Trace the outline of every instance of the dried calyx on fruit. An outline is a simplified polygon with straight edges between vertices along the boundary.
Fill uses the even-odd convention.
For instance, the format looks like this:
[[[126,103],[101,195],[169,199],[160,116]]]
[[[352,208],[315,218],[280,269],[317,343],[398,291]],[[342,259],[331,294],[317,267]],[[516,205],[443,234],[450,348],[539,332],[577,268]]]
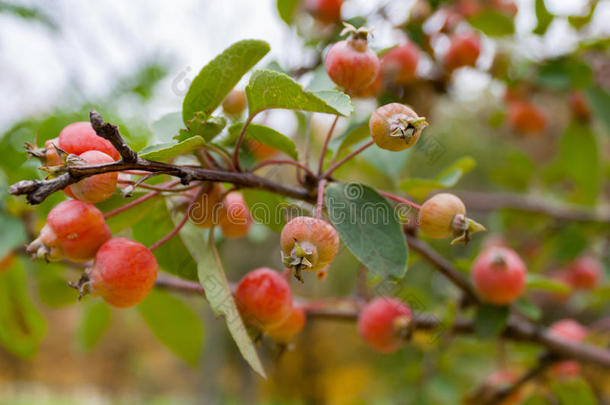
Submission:
[[[344,23],[346,28],[343,30],[342,35],[349,33],[350,37],[346,40],[340,41],[334,44],[327,53],[324,64],[327,72],[332,81],[344,89],[348,94],[352,94],[356,93],[372,84],[380,71],[380,62],[378,57],[368,46],[367,38],[369,34],[369,30],[363,27],[357,29],[350,24]]]
[[[430,238],[444,238],[452,236],[456,238],[451,243],[463,242],[466,245],[470,240],[472,234],[477,232],[484,231],[485,227],[470,218],[466,217],[466,208],[462,201],[455,195],[447,193],[439,193],[427,200],[421,207],[419,211],[419,226],[421,231]]]
[[[338,251],[339,245],[339,238],[337,232],[330,224],[323,220],[310,217],[296,217],[289,222],[282,230],[281,235],[282,261],[285,266],[294,270],[295,276],[299,281],[303,282],[301,271],[316,271],[323,270],[326,266],[332,262]]]
[[[381,148],[392,151],[400,151],[409,148],[415,144],[419,138],[423,130],[428,124],[425,117],[419,117],[416,112],[409,107],[399,103],[391,103],[380,107],[373,113],[369,121],[369,128],[373,139],[376,145]]]

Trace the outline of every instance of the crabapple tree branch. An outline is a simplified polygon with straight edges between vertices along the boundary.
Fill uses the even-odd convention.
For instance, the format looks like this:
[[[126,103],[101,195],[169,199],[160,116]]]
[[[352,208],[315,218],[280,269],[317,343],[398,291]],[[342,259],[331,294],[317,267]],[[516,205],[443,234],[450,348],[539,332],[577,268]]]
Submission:
[[[586,222],[596,222],[610,224],[610,208],[600,212],[596,212],[569,205],[553,203],[541,198],[510,193],[499,192],[495,193],[471,191],[456,191],[452,192],[462,199],[468,208],[473,210],[490,211],[507,208],[546,215],[560,220]]]
[[[435,267],[440,272],[444,275],[454,284],[461,289],[469,300],[474,303],[479,303],[478,297],[471,284],[464,278],[460,272],[451,265],[451,263],[444,258],[428,245],[424,242],[411,235],[405,234],[405,237],[410,248]]]
[[[516,341],[537,343],[545,347],[554,356],[558,358],[569,358],[585,362],[597,364],[606,368],[610,368],[610,351],[602,348],[585,343],[577,343],[568,341],[549,333],[547,329],[538,326],[528,321],[512,318],[503,333],[503,337]],[[357,321],[362,304],[360,301],[345,299],[340,303],[351,304],[347,310],[343,304],[339,310],[337,303],[332,301],[326,302],[301,302],[309,318],[353,322]],[[431,331],[438,333],[471,334],[475,333],[474,325],[471,321],[460,319],[455,320],[451,325],[446,325],[436,316],[423,313],[419,313],[414,316],[414,326],[416,330]],[[205,296],[203,289],[198,282],[184,280],[174,276],[163,275],[158,277],[156,284],[157,287],[179,292]]]
[[[70,166],[59,169],[57,177],[45,180],[23,180],[12,185],[9,189],[9,193],[15,195],[26,195],[27,201],[31,204],[38,204],[44,201],[51,194],[79,181],[84,178],[98,174],[128,170],[139,170],[152,173],[161,172],[179,178],[183,184],[187,185],[192,181],[228,182],[240,187],[265,190],[290,197],[311,202],[316,202],[315,195],[311,195],[308,190],[274,182],[251,173],[239,173],[206,169],[198,167],[183,166],[149,160],[141,158],[127,146],[115,125],[104,123],[100,115],[92,111],[91,118],[97,131],[113,143],[121,153],[122,159],[116,162],[104,164],[83,166]]]

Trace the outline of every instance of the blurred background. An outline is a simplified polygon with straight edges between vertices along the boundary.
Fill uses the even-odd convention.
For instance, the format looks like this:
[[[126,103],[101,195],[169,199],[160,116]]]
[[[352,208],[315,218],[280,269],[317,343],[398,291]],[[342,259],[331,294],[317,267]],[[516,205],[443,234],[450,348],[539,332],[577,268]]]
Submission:
[[[413,343],[393,356],[376,355],[359,339],[354,323],[313,320],[286,351],[265,340],[260,348],[269,379],[263,380],[246,367],[221,320],[217,320],[203,299],[156,291],[171,329],[173,309],[187,307],[199,322],[194,330],[179,326],[174,333],[194,333],[204,344],[180,348],[160,342],[149,309],[114,310],[93,299],[76,304],[76,293],[65,285],[77,276],[77,270],[13,257],[5,267],[19,267],[18,278],[0,286],[0,305],[20,309],[16,312],[0,312],[0,404],[256,404],[456,404],[501,364],[520,372],[532,365],[541,349],[533,345],[479,340],[472,337],[438,339],[430,335],[416,336]],[[204,64],[231,44],[245,38],[263,39],[272,49],[259,66],[275,66],[289,73],[317,64],[329,40],[312,34],[311,24],[288,24],[279,17],[276,1],[221,0],[187,1],[0,1],[0,198],[2,202],[0,251],[5,258],[33,237],[32,230],[41,227],[48,212],[64,196],[56,195],[34,209],[6,193],[7,186],[19,180],[42,177],[37,162],[26,159],[23,142],[54,138],[67,123],[86,120],[89,108],[98,109],[107,121],[116,122],[135,151],[166,138],[168,115],[180,110],[188,85]],[[387,190],[406,177],[432,177],[467,155],[477,164],[459,183],[458,189],[523,193],[600,211],[608,208],[610,164],[609,104],[593,107],[598,115],[585,126],[573,126],[568,99],[570,88],[609,90],[610,0],[546,0],[542,3],[554,17],[544,32],[534,32],[541,19],[534,0],[518,0],[513,35],[496,39],[483,35],[483,50],[475,68],[458,69],[438,90],[407,88],[378,98],[407,100],[432,123],[426,134],[437,145],[432,152],[421,149],[391,157],[372,149],[337,173],[339,178],[363,180]],[[545,216],[505,210],[492,213],[474,210],[472,215],[521,253],[533,272],[546,274],[586,252],[599,256],[608,270],[608,225],[557,222]],[[377,51],[395,45],[410,34],[408,23],[416,0],[346,0],[342,8],[342,19],[364,19],[374,32],[370,45]],[[442,319],[452,317],[458,292],[427,264],[414,257],[410,270],[395,292]],[[247,271],[263,265],[280,269],[278,234],[258,224],[244,240],[222,242],[220,249],[229,279],[235,282]],[[505,127],[505,90],[531,72],[533,65],[538,69],[533,99],[547,110],[548,128],[544,136],[518,136]],[[606,280],[595,292],[577,293],[557,309],[541,291],[529,297],[544,310],[543,324],[571,314],[586,324],[606,320],[599,339],[608,339],[610,286]],[[324,282],[298,286],[295,294],[311,299],[350,296],[356,288],[359,264],[344,247]],[[264,115],[265,123],[294,138],[302,128],[302,117],[285,110]],[[466,272],[484,240],[480,238],[466,248],[433,245]],[[584,367],[583,372],[601,402],[610,397],[610,373],[593,367]],[[366,117],[378,103],[374,98],[355,101],[356,113],[352,121],[340,119],[337,134]],[[433,56],[447,49],[447,39],[440,38],[418,67],[418,73],[434,82]],[[315,113],[310,122],[317,148],[334,117]],[[513,73],[499,79],[494,70],[500,55],[511,54]],[[304,85],[320,78],[315,67],[298,78]],[[429,188],[409,191],[417,200],[426,196]],[[569,20],[575,16],[589,19],[578,28]],[[17,332],[5,329],[4,322],[20,325]]]

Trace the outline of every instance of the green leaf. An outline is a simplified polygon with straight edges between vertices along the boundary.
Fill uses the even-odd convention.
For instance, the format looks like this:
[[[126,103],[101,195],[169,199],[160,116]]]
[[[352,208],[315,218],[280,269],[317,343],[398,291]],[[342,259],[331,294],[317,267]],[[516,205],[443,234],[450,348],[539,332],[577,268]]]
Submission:
[[[587,90],[587,97],[594,113],[597,119],[603,122],[610,131],[610,94],[607,90],[600,87],[592,87]]]
[[[256,349],[242,320],[236,305],[223,269],[215,257],[211,248],[200,231],[191,224],[187,223],[180,231],[180,235],[193,257],[197,262],[199,281],[203,287],[210,306],[217,316],[224,316],[229,331],[244,358],[252,368],[256,372],[264,378],[266,377],[262,364],[257,354]]]
[[[527,277],[526,285],[528,290],[533,289],[542,290],[552,292],[562,293],[566,293],[570,292],[570,288],[563,283],[549,278],[539,274],[529,273]]]
[[[180,142],[195,136],[201,136],[207,141],[211,140],[223,130],[226,125],[226,119],[221,116],[209,116],[199,112],[197,112],[192,120],[188,124],[188,130],[181,129],[177,135],[173,137]]]
[[[402,181],[399,186],[401,190],[417,199],[423,199],[431,192],[435,190],[450,188],[456,185],[463,175],[469,172],[475,167],[476,163],[472,157],[463,157],[446,168],[433,179],[409,178]]]
[[[542,312],[540,308],[530,301],[529,301],[524,298],[521,298],[514,302],[514,307],[530,318],[535,320],[539,320],[542,316]]]
[[[147,214],[158,202],[161,197],[157,195],[137,205],[137,208],[127,210],[106,219],[106,222],[114,234],[133,226],[144,218]],[[125,198],[118,189],[110,198],[96,205],[102,212],[107,213],[139,198],[147,194],[150,191],[134,191],[131,198]]]
[[[66,278],[66,268],[65,264],[57,263],[46,263],[42,261],[34,261],[31,265],[34,269],[37,280],[38,288],[38,295],[42,303],[51,307],[62,307],[76,303],[78,298],[78,291],[68,286],[68,281]]]
[[[331,221],[337,230],[341,238],[352,253],[366,266],[373,272],[382,277],[397,280],[404,276],[407,270],[408,250],[401,226],[393,208],[385,198],[380,195],[373,189],[365,185],[356,183],[343,184],[333,183],[326,188],[325,195],[325,203]]]
[[[20,259],[14,261],[11,267],[0,274],[0,345],[10,352],[20,357],[30,358],[34,355],[46,331],[46,321],[33,304],[28,294],[27,288],[26,275]]]
[[[521,405],[550,405],[549,401],[547,399],[544,395],[540,394],[533,394],[524,401]]]
[[[590,205],[594,205],[600,192],[601,182],[601,166],[597,142],[595,136],[587,124],[578,122],[572,122],[566,129],[560,141],[559,148],[559,154],[557,166],[561,171],[564,182],[565,180],[571,181],[570,200],[575,203]]]
[[[544,35],[553,20],[554,15],[550,13],[546,7],[544,0],[535,0],[535,12],[537,20],[537,25],[532,32],[538,35]]]
[[[580,377],[578,377],[560,381],[555,381],[551,383],[551,390],[558,400],[560,405],[572,405],[576,404],[581,405],[596,405],[598,403],[592,390],[588,383]]]
[[[572,15],[568,16],[568,21],[574,28],[578,30],[590,22],[600,1],[596,0],[589,3],[589,12],[585,15]]]
[[[183,155],[203,146],[207,142],[200,136],[192,136],[180,142],[170,142],[149,146],[138,153],[138,156],[144,159],[160,161],[166,161],[176,156]]]
[[[283,196],[265,191],[250,189],[243,189],[242,193],[252,215],[256,221],[265,225],[274,231],[281,232],[286,222],[285,215],[286,207],[288,204]]]
[[[183,127],[182,116],[181,112],[172,112],[164,115],[160,118],[152,123],[150,127],[153,134],[158,142],[170,142],[174,137]]]
[[[280,17],[285,23],[289,25],[292,23],[295,12],[299,3],[299,0],[277,0],[277,7],[278,13]]]
[[[184,243],[178,238],[172,238],[153,252],[161,269],[167,272],[186,279],[197,280],[197,265],[184,245]],[[175,226],[170,215],[163,199],[159,199],[144,218],[135,224],[132,229],[133,236],[139,242],[149,246],[159,240],[170,232]]]
[[[436,180],[444,186],[444,187],[449,188],[455,186],[462,176],[466,174],[472,170],[476,165],[476,161],[471,157],[467,156],[459,159],[451,165],[446,168],[440,173],[436,176]]]
[[[76,331],[76,338],[79,349],[84,352],[88,352],[94,348],[99,342],[104,334],[111,325],[112,316],[112,312],[108,304],[101,300],[90,300],[86,305],[81,317],[80,322]]]
[[[482,304],[478,307],[475,322],[475,330],[479,337],[486,339],[494,337],[500,334],[506,327],[510,311],[509,306],[499,306],[487,304]]]
[[[495,37],[510,35],[514,34],[515,30],[513,21],[511,17],[501,12],[491,10],[487,10],[477,14],[469,19],[469,23],[475,28],[480,30],[488,36]]]
[[[245,137],[253,139],[263,144],[267,145],[284,153],[296,160],[298,160],[298,155],[295,143],[290,138],[271,128],[265,126],[254,124],[250,124],[246,131]],[[233,124],[229,129],[229,139],[237,138],[239,133],[243,127],[242,123]]]
[[[347,116],[354,110],[349,97],[341,92],[331,91],[312,92],[305,89],[290,77],[282,73],[268,70],[254,70],[246,89],[250,115],[266,109],[276,108],[307,111],[318,112]]]
[[[180,299],[164,291],[153,290],[137,308],[142,317],[158,339],[175,354],[194,367],[199,361],[203,346],[204,333],[202,324],[196,313]]]
[[[310,91],[314,92],[321,91],[331,91],[336,89],[336,85],[329,77],[323,64],[322,64],[313,71],[313,76],[309,83],[307,84],[306,88]]]
[[[593,81],[593,72],[590,66],[583,61],[574,57],[569,57],[549,60],[540,66],[538,73],[537,82],[542,86],[548,87],[557,90],[567,90],[575,88],[583,89],[589,87]]]
[[[266,42],[258,40],[243,40],[233,44],[206,65],[202,69],[192,82],[184,99],[182,115],[185,125],[193,118],[196,112],[200,111],[207,115],[211,114],[222,102],[226,96],[246,73],[261,59],[269,52],[270,48]]]
[[[343,152],[348,150],[352,146],[366,139],[370,136],[370,132],[368,122],[367,120],[366,122],[357,124],[349,127],[344,133],[339,136],[330,140],[329,149],[335,151],[335,155],[338,156]]]
[[[20,220],[3,212],[0,212],[0,259],[4,257],[8,253],[15,248],[22,246],[27,240],[25,229],[23,222]]]

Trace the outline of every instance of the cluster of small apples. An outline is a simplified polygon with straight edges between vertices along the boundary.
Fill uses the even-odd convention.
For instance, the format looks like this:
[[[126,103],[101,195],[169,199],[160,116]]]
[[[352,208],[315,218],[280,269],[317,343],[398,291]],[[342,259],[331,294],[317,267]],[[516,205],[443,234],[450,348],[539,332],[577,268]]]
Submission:
[[[187,193],[188,198],[192,201],[188,209],[189,217],[192,223],[201,228],[209,228],[218,225],[226,237],[231,238],[240,238],[246,236],[252,224],[252,217],[243,197],[240,193],[233,191],[225,193],[222,185],[218,183],[206,183],[203,190],[194,190]]]
[[[92,203],[102,201],[113,195],[117,182],[117,173],[106,173],[86,178],[70,186],[63,191],[72,198],[61,202],[50,211],[37,239],[28,245],[27,252],[35,257],[51,261],[57,261],[65,259],[75,262],[86,262],[94,259],[93,266],[85,271],[79,282],[73,285],[80,290],[81,295],[89,293],[94,296],[100,296],[111,305],[122,308],[135,305],[143,300],[153,287],[158,269],[157,261],[149,249],[137,242],[121,237],[113,237],[102,212]],[[46,142],[45,156],[47,166],[51,169],[57,166],[73,164],[96,164],[112,162],[121,157],[111,143],[97,135],[88,122],[77,122],[69,125],[62,130],[58,138]]]
[[[286,279],[274,270],[267,268],[259,268],[248,273],[241,279],[235,291],[235,300],[242,317],[246,324],[257,329],[279,343],[287,343],[304,328],[306,319],[304,309],[294,303],[290,286]]]

